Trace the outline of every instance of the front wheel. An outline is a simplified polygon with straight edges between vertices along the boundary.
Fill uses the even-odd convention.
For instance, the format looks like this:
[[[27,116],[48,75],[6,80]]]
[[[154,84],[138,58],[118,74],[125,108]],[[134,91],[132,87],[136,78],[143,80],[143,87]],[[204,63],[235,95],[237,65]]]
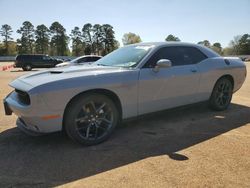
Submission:
[[[102,142],[109,138],[118,123],[119,116],[118,111],[115,105],[112,100],[107,97],[103,95],[97,94],[86,94],[80,96],[73,100],[67,108],[65,115],[65,120],[64,124],[66,132],[73,140],[85,145],[94,145]]]
[[[210,105],[211,108],[215,110],[220,111],[227,109],[230,103],[232,98],[233,88],[232,82],[229,79],[225,78],[221,78],[221,79],[216,82],[218,83],[216,83],[209,101]]]

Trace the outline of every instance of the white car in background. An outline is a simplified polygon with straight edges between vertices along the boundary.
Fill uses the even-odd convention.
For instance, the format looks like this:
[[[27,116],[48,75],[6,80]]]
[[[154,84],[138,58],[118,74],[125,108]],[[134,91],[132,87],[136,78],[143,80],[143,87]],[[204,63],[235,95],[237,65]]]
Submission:
[[[84,55],[86,56],[81,56],[70,61],[64,62],[56,65],[56,67],[61,67],[73,65],[79,65],[87,63],[91,63],[96,61],[100,59],[101,57],[102,59],[102,56],[92,55]]]

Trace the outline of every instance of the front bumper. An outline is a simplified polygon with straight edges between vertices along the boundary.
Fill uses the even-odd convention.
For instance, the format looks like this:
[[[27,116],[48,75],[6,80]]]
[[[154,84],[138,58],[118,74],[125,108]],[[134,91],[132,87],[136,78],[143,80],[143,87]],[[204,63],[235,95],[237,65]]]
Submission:
[[[6,103],[6,99],[4,99],[3,102],[5,113],[5,115],[12,115],[12,111],[9,107],[7,101]]]
[[[35,129],[31,127],[26,124],[25,123],[21,118],[18,118],[16,122],[17,127],[23,132],[28,135],[33,136],[40,136],[46,134],[44,133],[38,132],[36,129],[35,127]]]
[[[23,105],[19,100],[17,96],[16,92],[12,92],[3,100],[6,115],[10,115],[13,113],[17,115],[18,117],[16,124],[22,131],[29,135],[37,136],[42,134],[60,131],[62,130],[62,118],[61,114],[58,118],[50,119],[44,119],[43,117],[49,114],[60,114],[60,112],[49,110],[46,105],[45,106],[43,102],[36,103],[32,105]],[[40,100],[41,102],[41,99],[37,99]]]

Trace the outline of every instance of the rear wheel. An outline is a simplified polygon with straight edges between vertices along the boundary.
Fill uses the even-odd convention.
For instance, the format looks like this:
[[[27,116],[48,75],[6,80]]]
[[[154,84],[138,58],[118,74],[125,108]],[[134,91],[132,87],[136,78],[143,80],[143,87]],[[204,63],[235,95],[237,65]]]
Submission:
[[[21,68],[25,71],[31,71],[32,69],[31,64],[30,66],[29,64],[24,66]]]
[[[233,89],[233,85],[231,81],[227,78],[221,78],[221,79],[216,82],[218,83],[216,83],[209,101],[211,108],[215,110],[221,111],[227,109],[231,101],[232,97]]]
[[[115,105],[112,100],[107,97],[103,95],[97,94],[86,94],[74,99],[68,107],[65,114],[65,128],[66,132],[73,140],[85,145],[94,145],[102,142],[109,138],[114,129],[117,125],[119,116],[118,111]]]

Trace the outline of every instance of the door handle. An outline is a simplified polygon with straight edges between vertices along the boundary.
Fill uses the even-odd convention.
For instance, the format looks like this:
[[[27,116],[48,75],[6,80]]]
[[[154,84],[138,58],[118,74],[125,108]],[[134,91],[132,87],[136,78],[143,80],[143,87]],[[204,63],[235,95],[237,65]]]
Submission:
[[[197,71],[197,69],[190,69],[191,72],[196,73]]]

